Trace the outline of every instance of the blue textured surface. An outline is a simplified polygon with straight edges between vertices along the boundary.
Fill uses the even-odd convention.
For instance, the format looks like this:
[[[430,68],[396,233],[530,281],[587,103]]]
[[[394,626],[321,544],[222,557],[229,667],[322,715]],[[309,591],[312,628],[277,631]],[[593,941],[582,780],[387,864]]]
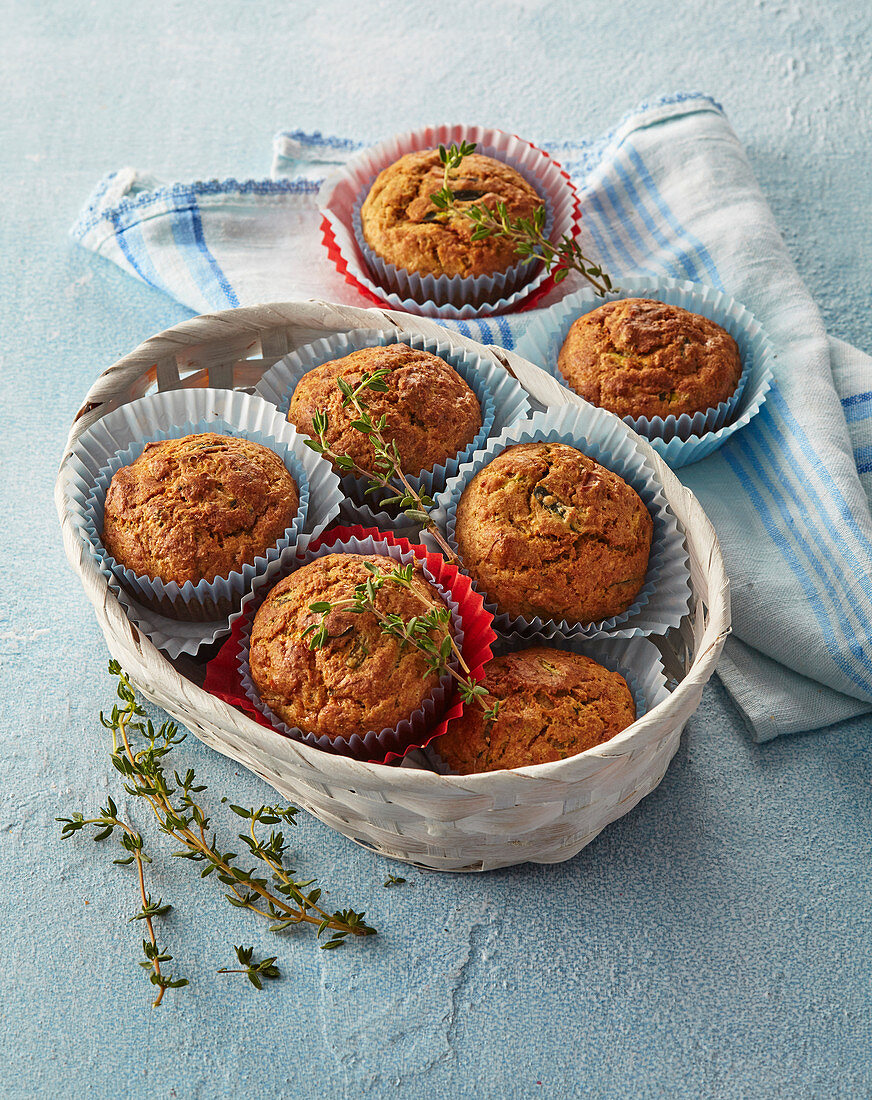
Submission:
[[[799,268],[818,298],[831,332],[869,350],[870,178],[867,143],[870,16],[864,4],[788,1],[685,3],[667,19],[654,0],[599,5],[515,0],[501,4],[408,4],[238,5],[227,1],[139,4],[3,3],[0,152],[3,373],[7,426],[2,434],[4,541],[0,643],[4,770],[0,812],[3,1007],[0,1019],[0,1093],[5,1097],[603,1096],[852,1097],[870,1093],[870,779],[867,718],[825,732],[752,747],[718,684],[710,684],[662,786],[567,865],[515,869],[478,878],[406,873],[406,885],[382,889],[389,866],[307,817],[297,828],[300,870],[319,876],[334,903],[365,907],[383,935],[335,954],[316,952],[304,937],[273,938],[252,918],[228,908],[212,884],[193,882],[187,865],[160,854],[152,868],[154,891],[176,904],[163,937],[192,983],[152,1013],[143,973],[135,964],[140,929],[125,922],[136,906],[133,880],[88,840],[59,841],[54,816],[96,805],[118,786],[109,776],[95,712],[110,700],[104,642],[62,553],[50,494],[69,422],[95,374],[145,338],[184,317],[183,309],[66,243],[66,232],[98,176],[127,162],[167,179],[266,174],[273,131],[298,127],[372,137],[439,119],[473,119],[535,137],[599,133],[641,98],[682,87],[702,87],[723,103],[749,154]],[[208,780],[220,820],[218,793],[252,804],[271,797],[261,782],[189,738],[178,759]],[[286,978],[260,993],[215,970],[232,962],[232,942],[279,954]]]

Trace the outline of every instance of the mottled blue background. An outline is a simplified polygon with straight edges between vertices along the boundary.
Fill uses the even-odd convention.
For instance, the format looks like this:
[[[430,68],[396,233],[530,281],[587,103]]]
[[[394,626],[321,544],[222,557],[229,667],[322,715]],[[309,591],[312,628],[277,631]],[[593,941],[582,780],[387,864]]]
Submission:
[[[127,163],[167,179],[267,174],[273,132],[298,127],[372,138],[435,120],[470,120],[542,139],[598,134],[643,98],[685,87],[707,91],[723,103],[832,334],[872,349],[868,278],[872,250],[868,121],[872,14],[859,0],[654,3],[650,1],[505,0],[501,3],[278,3],[1,0],[0,239],[3,429],[2,682],[0,1094],[4,1097],[484,1097],[571,1096],[856,1097],[870,1095],[870,721],[863,718],[826,732],[754,747],[717,682],[711,684],[658,791],[568,863],[463,878],[404,871],[305,817],[297,828],[298,868],[321,879],[332,903],[365,908],[382,935],[334,954],[318,952],[304,935],[272,936],[154,842],[153,890],[177,906],[160,931],[190,984],[153,1012],[143,972],[135,965],[141,926],[125,923],[137,906],[133,876],[84,838],[61,843],[54,817],[118,794],[95,713],[111,699],[104,641],[61,550],[51,491],[69,422],[96,374],[148,336],[185,317],[184,309],[67,243],[66,232],[98,176]],[[220,821],[219,794],[257,805],[272,796],[266,785],[190,738],[177,757],[207,780]],[[259,994],[237,977],[216,975],[242,941],[279,958],[285,977]],[[380,885],[392,869],[409,881],[389,891]]]

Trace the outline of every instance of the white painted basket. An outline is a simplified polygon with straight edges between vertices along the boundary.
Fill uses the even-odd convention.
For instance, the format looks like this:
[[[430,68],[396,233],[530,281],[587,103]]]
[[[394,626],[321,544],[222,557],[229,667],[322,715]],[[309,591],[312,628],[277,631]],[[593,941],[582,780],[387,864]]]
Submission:
[[[93,605],[110,650],[145,696],[162,707],[208,745],[251,769],[283,795],[356,842],[391,857],[436,870],[479,871],[526,862],[553,863],[571,858],[611,822],[628,812],[660,782],[677,748],[683,725],[697,706],[730,627],[728,583],[715,532],[696,499],[643,440],[641,446],[657,470],[673,512],[686,533],[692,584],[691,610],[679,628],[653,640],[659,647],[668,675],[679,682],[671,696],[609,742],[564,761],[515,770],[462,777],[368,763],[331,755],[278,735],[201,689],[203,666],[183,657],[171,663],[130,623],[74,527],[69,514],[69,452],[83,431],[112,409],[151,392],[182,387],[250,388],[285,353],[325,334],[367,327],[405,329],[445,338],[446,331],[432,321],[402,313],[308,302],[263,305],[196,317],[155,336],[105,371],[95,382],[73,424],[55,488],[67,555]],[[489,356],[506,368],[544,407],[584,402],[543,371],[510,352],[449,334],[451,342]]]

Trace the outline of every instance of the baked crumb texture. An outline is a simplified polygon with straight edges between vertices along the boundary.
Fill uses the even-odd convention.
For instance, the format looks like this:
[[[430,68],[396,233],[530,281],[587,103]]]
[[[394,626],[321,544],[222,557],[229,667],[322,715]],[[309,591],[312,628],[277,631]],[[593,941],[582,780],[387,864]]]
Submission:
[[[488,721],[479,705],[467,705],[462,716],[451,723],[445,735],[433,743],[433,748],[454,773],[468,774],[520,767],[565,759],[609,740],[635,721],[635,704],[625,678],[585,656],[546,647],[530,647],[494,659],[487,665],[484,685],[489,693],[488,703],[499,700],[497,719]]]
[[[352,596],[355,586],[368,580],[365,562],[370,562],[389,572],[396,564],[390,557],[379,555],[330,554],[316,559],[284,578],[270,591],[254,618],[249,653],[250,674],[264,704],[288,726],[331,739],[391,729],[416,711],[439,684],[439,676],[427,671],[427,660],[419,650],[383,633],[377,617],[369,612],[356,614],[340,609],[327,614],[328,643],[322,648],[311,649],[304,629],[322,617],[308,609],[310,604],[323,601],[335,604]],[[411,592],[387,584],[376,594],[376,606],[382,614],[397,613],[407,620],[443,603],[417,566]]]
[[[106,496],[102,540],[108,552],[122,565],[140,575],[180,585],[228,576],[267,551],[283,536],[295,519],[299,506],[298,487],[277,453],[251,440],[211,433],[203,433],[148,444],[136,461],[116,471]]]
[[[632,605],[645,581],[654,525],[646,506],[631,485],[572,446],[562,443],[528,443],[509,447],[473,477],[460,498],[456,512],[455,540],[465,568],[480,589],[507,615],[585,623],[597,622],[622,613]]]
[[[569,385],[585,399],[620,416],[665,418],[714,408],[733,395],[743,369],[736,340],[714,321],[673,305],[649,299],[630,298],[609,302],[578,318],[571,326],[558,357],[558,368]]]
[[[443,186],[443,171],[437,149],[405,154],[381,172],[374,182],[361,208],[361,222],[365,240],[377,255],[395,266],[421,275],[474,277],[504,272],[520,261],[511,242],[499,236],[473,242],[474,224],[467,218],[436,210],[430,197]],[[504,202],[511,217],[529,217],[544,201],[525,178],[507,164],[485,155],[470,154],[451,176],[451,187],[460,206],[483,205],[494,211],[498,202]]]
[[[304,375],[293,392],[287,418],[300,432],[311,435],[313,414],[320,409],[328,415],[326,438],[336,453],[348,454],[364,468],[373,468],[373,449],[366,436],[351,426],[357,415],[352,406],[344,407],[336,381],[341,377],[355,388],[365,372],[388,369],[387,392],[366,391],[362,398],[376,421],[384,414],[388,420],[384,438],[397,444],[404,473],[415,475],[447,461],[471,444],[482,426],[481,408],[474,392],[450,365],[432,353],[400,343],[362,349],[322,365]]]

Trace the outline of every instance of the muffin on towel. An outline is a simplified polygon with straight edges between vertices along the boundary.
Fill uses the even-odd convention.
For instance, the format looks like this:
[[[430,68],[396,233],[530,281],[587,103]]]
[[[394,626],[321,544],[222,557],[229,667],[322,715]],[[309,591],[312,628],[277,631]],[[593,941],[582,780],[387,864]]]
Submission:
[[[511,446],[478,472],[464,489],[456,510],[455,539],[465,570],[499,610],[510,615],[584,623],[597,622],[622,613],[632,605],[645,581],[654,524],[642,498],[621,478],[568,444],[539,442]]]
[[[468,774],[521,767],[565,759],[609,740],[635,721],[635,702],[624,678],[587,657],[550,647],[536,646],[495,658],[486,666],[483,684],[488,692],[487,705],[500,701],[496,718],[489,721],[480,705],[467,704],[461,717],[450,723],[446,733],[431,745],[453,773]]]
[[[392,728],[418,710],[440,682],[437,673],[428,671],[428,660],[421,651],[386,633],[372,611],[357,614],[339,607],[326,615],[327,641],[323,647],[311,648],[306,628],[321,621],[321,613],[310,611],[310,604],[326,602],[335,604],[353,597],[355,587],[372,577],[365,564],[371,562],[387,574],[398,564],[391,557],[378,555],[330,554],[315,559],[281,580],[268,594],[255,616],[248,655],[251,677],[265,705],[290,727],[330,739]],[[444,608],[439,593],[430,585],[419,566],[414,569],[411,591],[387,583],[376,593],[375,604],[381,614],[400,614],[406,622],[431,607]],[[430,631],[434,641],[442,641],[438,631]]]
[[[743,370],[737,343],[721,326],[704,316],[652,299],[628,298],[607,303],[578,318],[570,328],[558,357],[558,368],[569,385],[585,399],[622,417],[677,417],[716,407],[733,395]]]
[[[361,208],[361,223],[365,241],[378,256],[397,267],[420,275],[472,277],[502,273],[520,261],[512,242],[501,236],[472,240],[476,226],[471,220],[436,209],[430,198],[443,187],[443,169],[437,149],[405,154],[382,171],[374,181]],[[510,218],[529,217],[544,201],[528,181],[509,165],[490,157],[474,153],[464,157],[459,167],[451,173],[450,185],[459,206],[481,205],[494,210],[499,202],[505,204]]]

